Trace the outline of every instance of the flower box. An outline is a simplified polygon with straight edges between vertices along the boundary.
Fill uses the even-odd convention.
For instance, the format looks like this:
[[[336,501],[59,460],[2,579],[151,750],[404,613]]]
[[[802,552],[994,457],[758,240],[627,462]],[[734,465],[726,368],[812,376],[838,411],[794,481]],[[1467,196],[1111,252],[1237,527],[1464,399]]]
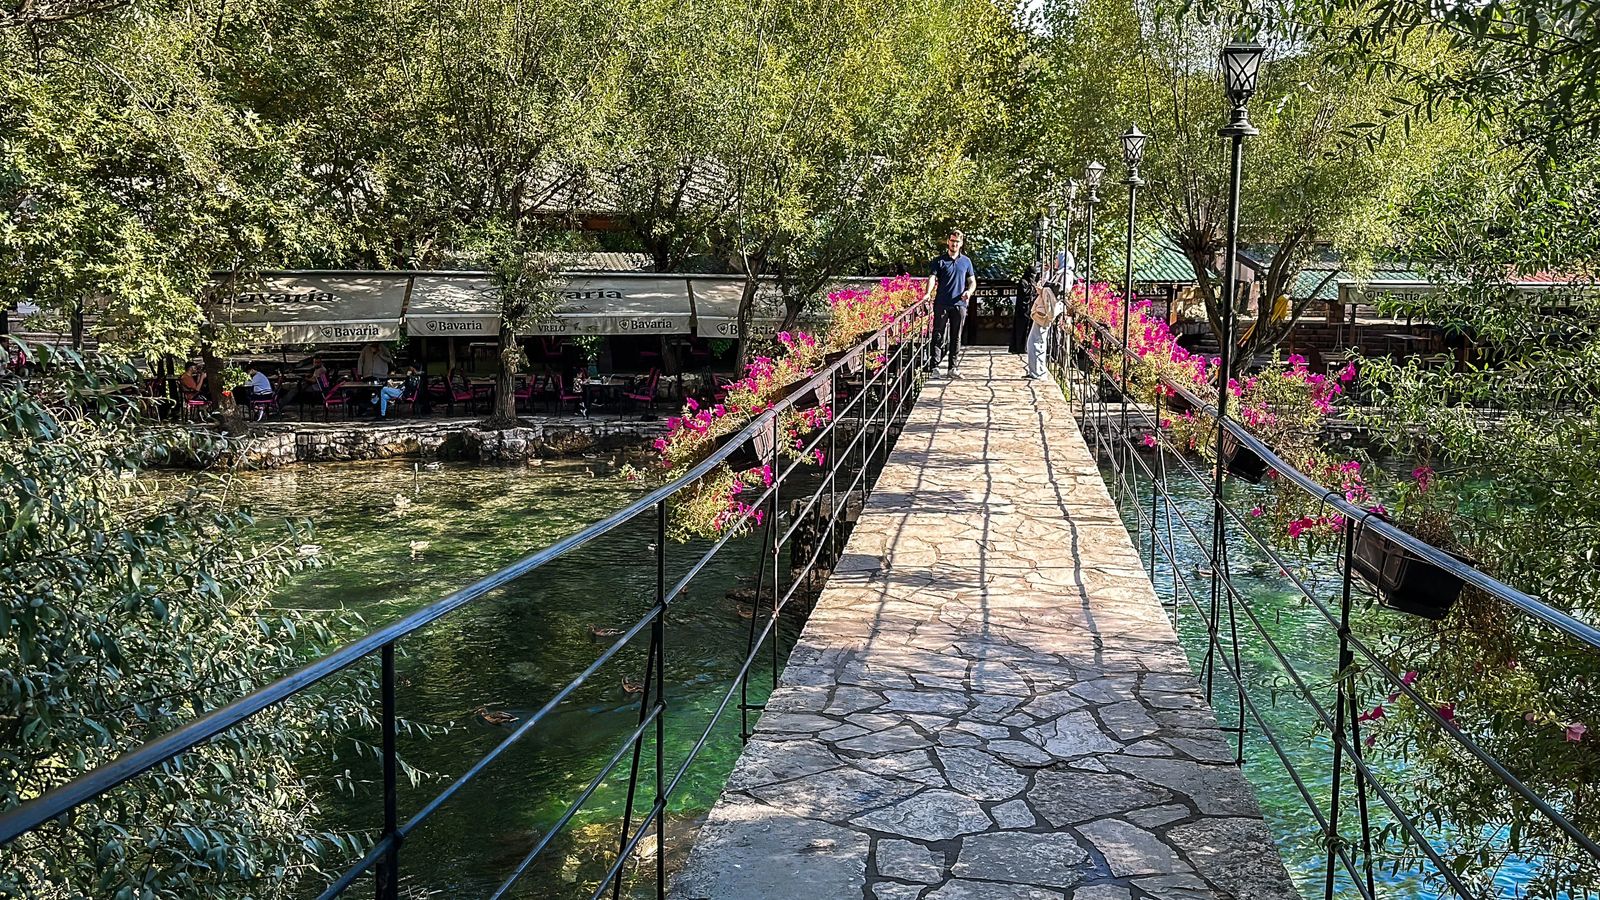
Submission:
[[[773,401],[775,405],[786,399],[794,398],[790,408],[799,411],[809,410],[824,405],[831,405],[831,387],[827,380],[822,381],[815,389],[800,394],[800,390],[810,379],[810,375],[802,379],[779,388],[776,392]]]
[[[1241,444],[1230,432],[1223,435],[1222,450],[1223,461],[1226,471],[1251,483],[1260,483],[1269,468],[1266,461],[1248,447]]]
[[[850,350],[831,351],[825,355],[825,365],[831,365],[842,359],[846,362],[842,370],[853,374],[861,371],[862,365],[862,358],[861,353]]]
[[[1463,583],[1458,577],[1415,555],[1383,535],[1363,528],[1357,536],[1351,561],[1351,569],[1376,590],[1382,605],[1394,610],[1432,620],[1443,619],[1459,597]],[[1470,565],[1472,561],[1466,557],[1452,553],[1454,557]]]
[[[751,439],[746,441],[724,460],[735,471],[744,471],[768,464],[773,460],[774,439],[770,427],[759,430]],[[735,433],[719,437],[708,456],[714,454],[738,437],[739,431]]]

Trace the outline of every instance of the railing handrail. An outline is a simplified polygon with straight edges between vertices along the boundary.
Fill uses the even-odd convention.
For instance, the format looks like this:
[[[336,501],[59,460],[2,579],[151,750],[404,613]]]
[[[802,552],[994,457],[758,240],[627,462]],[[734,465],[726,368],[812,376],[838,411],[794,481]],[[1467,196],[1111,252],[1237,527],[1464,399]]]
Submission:
[[[1372,511],[1350,502],[1341,494],[1319,483],[1289,463],[1232,417],[1221,420],[1226,431],[1280,475],[1288,478],[1310,495],[1321,497],[1324,502],[1357,523],[1360,529],[1370,529],[1427,562],[1511,605],[1522,612],[1579,641],[1594,650],[1600,651],[1600,629],[1589,625],[1521,590],[1510,585],[1407,532]],[[1157,380],[1217,421],[1215,401],[1202,398],[1185,385],[1159,372]],[[1103,340],[1109,340],[1118,352],[1127,352],[1127,347],[1102,323],[1090,316],[1082,315]]]
[[[0,812],[0,847],[233,728],[266,709],[300,693],[466,605],[629,522],[708,474],[811,390],[829,380],[854,357],[863,358],[868,347],[916,318],[927,304],[925,299],[915,302],[892,321],[880,327],[762,413],[686,473],[657,488],[617,512],[456,591],[426,607],[372,632],[250,693],[13,808]]]

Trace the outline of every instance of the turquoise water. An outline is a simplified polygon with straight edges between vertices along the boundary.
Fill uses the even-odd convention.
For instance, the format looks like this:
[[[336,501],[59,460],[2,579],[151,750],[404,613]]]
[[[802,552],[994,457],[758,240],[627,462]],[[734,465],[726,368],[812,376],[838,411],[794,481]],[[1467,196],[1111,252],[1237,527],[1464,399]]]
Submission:
[[[1243,684],[1266,728],[1245,708],[1243,765],[1287,864],[1305,898],[1324,897],[1327,857],[1321,830],[1288,768],[1292,765],[1305,790],[1325,816],[1332,807],[1332,743],[1329,731],[1275,654],[1285,657],[1330,718],[1334,715],[1338,644],[1336,626],[1306,599],[1275,562],[1235,526],[1229,528],[1229,574],[1261,625],[1257,626],[1240,606],[1235,610]],[[1157,546],[1153,582],[1159,597],[1176,615],[1180,639],[1197,673],[1201,672],[1208,642],[1207,622],[1211,587],[1208,557],[1176,515],[1170,524],[1177,565],[1169,563],[1165,548]],[[1425,900],[1457,896],[1431,870],[1431,863],[1396,862],[1395,837],[1386,847],[1380,834],[1397,820],[1376,795],[1369,795],[1376,897]],[[1292,554],[1275,547],[1280,558],[1335,617],[1338,613],[1341,589],[1338,555],[1331,546],[1315,554]],[[1169,462],[1168,489],[1182,515],[1207,546],[1211,535],[1211,505],[1206,492],[1175,462]],[[1360,588],[1353,595],[1352,630],[1370,645],[1383,646],[1386,634],[1396,633],[1394,613],[1376,606]],[[1361,839],[1353,769],[1345,762],[1339,830],[1361,872]],[[1423,765],[1389,755],[1381,749],[1366,758],[1390,788],[1429,783]],[[1121,504],[1124,521],[1148,568],[1152,555],[1149,528],[1151,484],[1141,478],[1134,490],[1145,517],[1143,523],[1126,497]],[[1212,700],[1223,727],[1239,726],[1241,703],[1223,660],[1214,676]],[[1498,869],[1489,897],[1523,897],[1535,867],[1513,856]],[[1243,512],[1256,504],[1266,488],[1230,482],[1229,508]],[[1422,822],[1420,831],[1442,849],[1463,843],[1463,837],[1443,823]],[[1335,866],[1334,897],[1360,897],[1341,864]],[[1232,660],[1232,639],[1226,601],[1220,605],[1219,622],[1224,654]],[[1158,540],[1167,544],[1167,519],[1164,513],[1158,523]],[[1363,680],[1361,689],[1369,696],[1388,690]],[[1101,467],[1109,485],[1115,484],[1110,466]],[[1265,735],[1270,729],[1287,764]],[[1487,834],[1478,844],[1491,848],[1496,842]],[[1416,814],[1400,800],[1400,809]]]
[[[240,477],[234,489],[265,519],[310,516],[331,566],[296,577],[280,593],[281,604],[359,612],[368,627],[388,622],[619,509],[639,494],[599,458],[514,470],[450,464],[427,472],[398,461],[305,467]],[[432,626],[401,644],[399,699],[402,715],[434,733],[401,735],[400,752],[423,774],[419,786],[401,788],[402,820],[511,731],[485,721],[478,708],[524,718],[588,665],[608,645],[591,630],[624,627],[646,611],[654,595],[654,520],[649,515]],[[641,638],[409,839],[402,853],[403,882],[410,896],[486,896],[584,787],[638,720],[638,699],[622,687],[642,674],[647,644]],[[670,778],[701,733],[744,657],[750,620],[727,592],[753,583],[757,552],[754,540],[731,544],[673,607],[667,634],[668,723],[665,758]],[[1268,634],[1331,714],[1337,646],[1334,629],[1252,544],[1237,534],[1232,540],[1232,572]],[[1252,698],[1320,809],[1329,809],[1331,742],[1251,622],[1239,617],[1244,678]],[[514,897],[590,897],[614,854],[627,784],[627,760],[516,889]],[[1247,719],[1244,766],[1305,897],[1322,897],[1326,853],[1305,801],[1255,722]],[[667,830],[669,869],[680,860],[702,815],[714,801],[740,749],[737,707],[732,707],[675,794]],[[1174,579],[1181,574],[1205,608],[1210,594],[1204,555],[1176,521],[1177,573],[1159,553],[1154,582],[1164,602],[1179,598],[1178,630],[1198,672],[1205,652],[1204,618]],[[378,768],[369,756],[337,760],[310,760],[307,767],[333,776],[348,768],[357,784],[353,796],[328,790],[326,826],[376,831]],[[1416,870],[1375,866],[1379,897],[1449,897]],[[1330,555],[1291,562],[1324,603],[1337,603],[1338,583]],[[1209,507],[1199,488],[1176,476],[1170,484],[1193,528],[1209,536]],[[1217,672],[1214,699],[1222,724],[1235,725],[1238,708],[1226,673]],[[1354,846],[1359,844],[1354,791],[1347,768],[1341,833]],[[1516,897],[1529,867],[1514,861],[1499,871],[1497,896]],[[636,816],[649,808],[655,747],[646,739]],[[705,548],[704,544],[668,544],[669,570],[680,574]],[[628,869],[628,886],[640,895],[654,893],[653,863]],[[1358,600],[1357,628],[1380,632],[1388,615]],[[759,704],[771,679],[769,656],[762,654],[750,700]],[[1375,758],[1372,763],[1399,779],[1423,777],[1397,759]],[[785,622],[779,640],[780,655],[792,644],[799,622]],[[1391,821],[1374,797],[1371,816],[1375,833]],[[1335,892],[1340,898],[1358,896],[1340,870]],[[1236,486],[1235,508],[1248,509],[1250,486]],[[1148,510],[1149,485],[1141,484],[1137,495]],[[1135,540],[1148,560],[1148,532]]]
[[[626,505],[640,494],[599,459],[508,469],[448,464],[427,472],[397,461],[303,467],[239,477],[235,489],[269,528],[276,517],[310,517],[329,566],[294,577],[278,594],[281,605],[354,611],[373,627],[407,614]],[[648,514],[428,627],[399,645],[399,715],[431,732],[401,734],[398,749],[423,780],[400,791],[402,821],[508,734],[515,724],[491,724],[480,709],[524,719],[588,666],[616,638],[595,636],[593,629],[625,628],[649,610],[655,591],[655,517]],[[403,885],[411,896],[487,896],[596,774],[639,720],[639,697],[623,687],[642,678],[648,646],[648,629],[414,834],[401,851]],[[669,779],[701,735],[745,656],[751,616],[726,593],[754,582],[757,541],[747,538],[727,546],[671,607],[665,639],[667,717],[665,761]],[[515,897],[589,897],[615,854],[628,779],[625,761],[521,883]],[[673,798],[667,836],[680,854],[699,816],[713,803],[741,747],[737,704],[730,708]],[[357,785],[353,797],[329,790],[326,826],[373,831],[381,821],[375,760],[361,756],[307,763],[331,775],[348,768]],[[645,740],[636,817],[649,809],[654,780],[654,739]],[[669,578],[681,575],[708,545],[668,543]],[[772,680],[769,654],[756,665],[750,700],[759,703]],[[630,883],[653,888],[653,863],[646,863]],[[778,648],[786,655],[798,623],[784,622]]]

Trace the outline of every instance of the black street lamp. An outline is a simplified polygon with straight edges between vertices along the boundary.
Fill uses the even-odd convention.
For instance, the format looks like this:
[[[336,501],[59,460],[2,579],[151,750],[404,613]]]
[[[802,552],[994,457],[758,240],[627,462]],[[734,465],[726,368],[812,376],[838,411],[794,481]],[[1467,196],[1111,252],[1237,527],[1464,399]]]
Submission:
[[[1221,591],[1220,581],[1225,570],[1221,557],[1225,551],[1223,489],[1228,464],[1224,456],[1229,385],[1234,354],[1233,337],[1235,295],[1237,291],[1237,267],[1240,193],[1244,138],[1260,133],[1248,121],[1247,104],[1257,89],[1264,48],[1254,41],[1230,43],[1221,49],[1220,60],[1226,96],[1231,108],[1230,122],[1217,133],[1231,142],[1231,161],[1224,275],[1224,292],[1220,302],[1216,450],[1213,492],[1213,569],[1209,630],[1216,635]],[[1214,676],[1213,643],[1207,650],[1205,664],[1207,701],[1211,699]],[[1239,754],[1242,759],[1242,729],[1239,736]]]
[[[1091,280],[1092,262],[1094,208],[1100,201],[1097,191],[1106,167],[1097,162],[1091,162],[1086,166],[1084,176],[1084,186],[1088,192],[1085,202],[1086,209],[1084,266],[1084,283],[1087,297],[1088,286]]]
[[[1146,137],[1135,124],[1131,126],[1120,138],[1127,175],[1123,182],[1128,187],[1128,211],[1125,252],[1125,277],[1122,304],[1122,338],[1121,393],[1122,397],[1121,424],[1123,440],[1127,441],[1127,390],[1129,375],[1129,322],[1131,315],[1131,300],[1134,288],[1134,266],[1133,259],[1136,201],[1137,188],[1142,184],[1139,174],[1139,165],[1142,159]]]
[[[1066,188],[1066,199],[1062,241],[1063,256],[1062,261],[1062,297],[1067,297],[1075,280],[1076,258],[1072,253],[1071,228],[1074,208],[1077,201],[1080,185],[1077,179],[1069,179]]]

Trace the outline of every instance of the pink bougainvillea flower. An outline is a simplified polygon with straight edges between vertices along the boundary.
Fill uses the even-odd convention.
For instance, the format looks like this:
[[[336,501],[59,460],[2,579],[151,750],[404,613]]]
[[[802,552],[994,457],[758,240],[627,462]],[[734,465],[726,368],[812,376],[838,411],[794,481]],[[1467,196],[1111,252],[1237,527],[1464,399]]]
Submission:
[[[1147,434],[1142,438],[1142,442],[1145,447],[1155,447],[1157,443],[1156,437],[1152,434]]]
[[[1255,518],[1261,518],[1264,514],[1262,507],[1256,506],[1251,509],[1249,514]]]
[[[1455,709],[1455,704],[1451,703],[1439,705],[1436,710],[1446,723],[1454,725],[1456,720]]]
[[[1431,467],[1423,465],[1413,470],[1411,474],[1413,479],[1416,483],[1419,491],[1428,491],[1434,476],[1434,471]]]
[[[1357,717],[1358,722],[1376,721],[1384,718],[1386,714],[1386,710],[1383,704],[1378,704],[1367,712],[1362,714]]]
[[[1581,722],[1575,722],[1566,726],[1565,731],[1565,740],[1569,742],[1581,742],[1587,733],[1587,726]]]

